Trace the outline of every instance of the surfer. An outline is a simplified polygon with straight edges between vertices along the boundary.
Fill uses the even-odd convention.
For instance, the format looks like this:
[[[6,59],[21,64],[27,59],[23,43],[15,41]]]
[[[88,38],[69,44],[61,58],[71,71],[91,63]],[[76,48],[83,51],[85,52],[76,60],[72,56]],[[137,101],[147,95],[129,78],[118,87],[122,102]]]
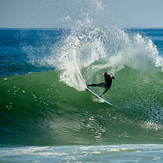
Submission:
[[[103,74],[105,82],[104,83],[94,84],[88,84],[87,87],[92,86],[104,87],[105,88],[104,92],[99,96],[102,97],[102,95],[106,93],[110,88],[112,83],[112,79],[116,79],[115,78],[112,73],[110,75],[105,72]]]

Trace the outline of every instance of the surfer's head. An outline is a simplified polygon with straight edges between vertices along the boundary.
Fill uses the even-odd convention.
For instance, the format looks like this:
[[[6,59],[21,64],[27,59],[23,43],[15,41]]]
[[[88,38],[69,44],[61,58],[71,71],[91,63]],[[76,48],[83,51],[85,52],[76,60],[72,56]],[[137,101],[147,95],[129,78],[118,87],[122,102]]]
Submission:
[[[103,76],[106,77],[107,75],[106,71],[105,73],[104,71]]]

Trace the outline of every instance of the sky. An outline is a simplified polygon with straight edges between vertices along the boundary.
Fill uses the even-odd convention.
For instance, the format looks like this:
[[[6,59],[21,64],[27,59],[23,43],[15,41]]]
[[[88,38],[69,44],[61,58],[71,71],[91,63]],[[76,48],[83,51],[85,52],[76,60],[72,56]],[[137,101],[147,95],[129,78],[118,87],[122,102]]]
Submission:
[[[87,17],[91,20],[96,24],[100,26],[108,26],[112,24],[121,27],[135,28],[139,27],[146,28],[163,28],[163,0],[0,0],[0,28],[58,28],[62,27],[64,28],[68,26],[73,22],[77,21],[81,21]]]

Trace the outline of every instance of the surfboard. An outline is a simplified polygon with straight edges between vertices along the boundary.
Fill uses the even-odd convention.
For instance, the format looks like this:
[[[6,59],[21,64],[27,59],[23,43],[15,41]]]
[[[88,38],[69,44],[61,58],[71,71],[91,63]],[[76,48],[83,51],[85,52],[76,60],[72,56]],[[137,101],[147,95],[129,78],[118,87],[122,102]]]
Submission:
[[[89,87],[85,88],[97,97],[106,103],[113,106],[112,104],[98,95],[89,88],[87,88]]]

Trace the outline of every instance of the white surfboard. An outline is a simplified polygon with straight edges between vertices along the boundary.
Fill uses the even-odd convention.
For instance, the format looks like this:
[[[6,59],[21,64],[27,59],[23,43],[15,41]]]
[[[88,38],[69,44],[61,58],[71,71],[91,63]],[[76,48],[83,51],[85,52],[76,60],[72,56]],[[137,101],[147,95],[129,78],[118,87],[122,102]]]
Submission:
[[[87,90],[94,94],[94,95],[100,99],[108,104],[114,106],[112,104],[101,97],[94,92],[90,89],[87,87]]]

